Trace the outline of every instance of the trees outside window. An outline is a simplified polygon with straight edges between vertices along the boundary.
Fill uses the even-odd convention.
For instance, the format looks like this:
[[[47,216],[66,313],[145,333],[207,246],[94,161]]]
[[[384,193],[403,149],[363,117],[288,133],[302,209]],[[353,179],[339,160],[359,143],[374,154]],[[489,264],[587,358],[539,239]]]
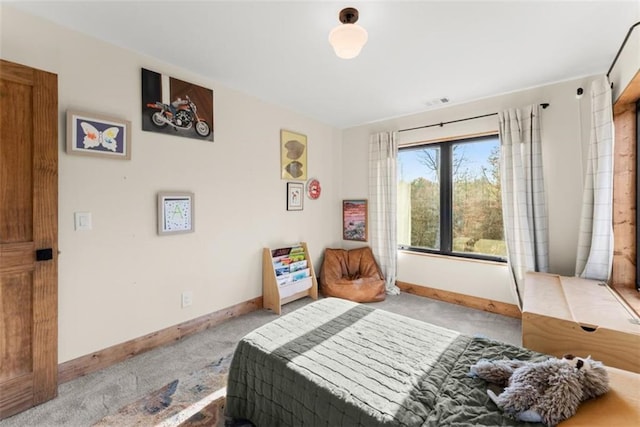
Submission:
[[[401,248],[452,255],[501,260],[506,259],[506,249],[503,236],[500,179],[500,145],[497,135],[450,141],[400,148],[398,158],[398,241]]]

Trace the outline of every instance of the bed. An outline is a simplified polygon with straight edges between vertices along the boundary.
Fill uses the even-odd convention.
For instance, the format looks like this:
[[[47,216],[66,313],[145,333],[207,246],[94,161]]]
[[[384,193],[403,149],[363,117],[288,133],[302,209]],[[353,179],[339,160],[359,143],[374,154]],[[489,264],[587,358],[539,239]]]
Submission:
[[[303,307],[255,330],[242,339],[238,345],[230,369],[227,390],[226,413],[230,418],[248,420],[257,426],[406,426],[483,425],[489,426],[524,425],[504,416],[488,399],[486,382],[468,376],[469,367],[481,358],[493,359],[502,357],[535,360],[544,360],[547,356],[529,350],[483,338],[466,336],[454,331],[342,299],[326,298]]]

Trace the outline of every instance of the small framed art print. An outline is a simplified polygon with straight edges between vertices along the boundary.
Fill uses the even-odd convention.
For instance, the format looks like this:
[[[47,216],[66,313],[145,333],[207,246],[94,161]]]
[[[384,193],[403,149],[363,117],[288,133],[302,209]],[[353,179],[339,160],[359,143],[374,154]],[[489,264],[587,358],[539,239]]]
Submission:
[[[97,114],[71,110],[67,110],[67,134],[66,153],[70,154],[127,160],[131,160],[131,121],[124,120]]]
[[[292,182],[287,182],[287,211],[298,211],[303,210],[304,187],[304,183]]]
[[[367,241],[368,227],[367,218],[368,214],[367,201],[366,199],[361,199],[359,200],[343,200],[343,240],[361,241],[365,242]]]
[[[189,192],[160,192],[158,195],[158,235],[188,233],[194,232],[194,194]]]

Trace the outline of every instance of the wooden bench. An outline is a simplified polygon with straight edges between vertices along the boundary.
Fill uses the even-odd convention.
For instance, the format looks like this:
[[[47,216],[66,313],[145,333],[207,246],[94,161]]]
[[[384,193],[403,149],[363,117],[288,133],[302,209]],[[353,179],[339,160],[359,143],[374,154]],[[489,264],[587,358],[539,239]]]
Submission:
[[[640,426],[640,346],[640,327],[637,314],[622,301],[612,289],[598,281],[541,273],[527,273],[525,283],[522,319],[522,339],[524,347],[559,357],[568,353],[583,357],[591,355],[593,359],[602,361],[608,368],[611,390],[603,396],[583,402],[574,416],[559,424],[559,427],[598,426]]]
[[[628,371],[640,373],[640,324],[636,313],[623,303],[609,287],[598,281],[540,273],[527,273],[525,283],[522,319],[522,341],[524,347],[559,357],[568,353],[583,357],[591,355],[593,359],[601,361],[606,365]]]

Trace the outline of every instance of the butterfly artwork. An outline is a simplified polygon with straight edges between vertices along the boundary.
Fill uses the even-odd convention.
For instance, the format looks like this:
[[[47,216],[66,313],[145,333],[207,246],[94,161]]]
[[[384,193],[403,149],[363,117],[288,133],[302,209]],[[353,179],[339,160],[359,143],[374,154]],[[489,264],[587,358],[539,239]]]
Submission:
[[[67,110],[67,135],[66,150],[67,154],[127,160],[131,160],[131,122],[123,119],[73,110]]]
[[[103,131],[98,131],[94,126],[87,122],[80,122],[80,125],[85,135],[83,141],[84,148],[89,149],[99,147],[101,146],[115,153],[117,149],[117,143],[116,139],[120,129],[116,127],[110,127]]]

